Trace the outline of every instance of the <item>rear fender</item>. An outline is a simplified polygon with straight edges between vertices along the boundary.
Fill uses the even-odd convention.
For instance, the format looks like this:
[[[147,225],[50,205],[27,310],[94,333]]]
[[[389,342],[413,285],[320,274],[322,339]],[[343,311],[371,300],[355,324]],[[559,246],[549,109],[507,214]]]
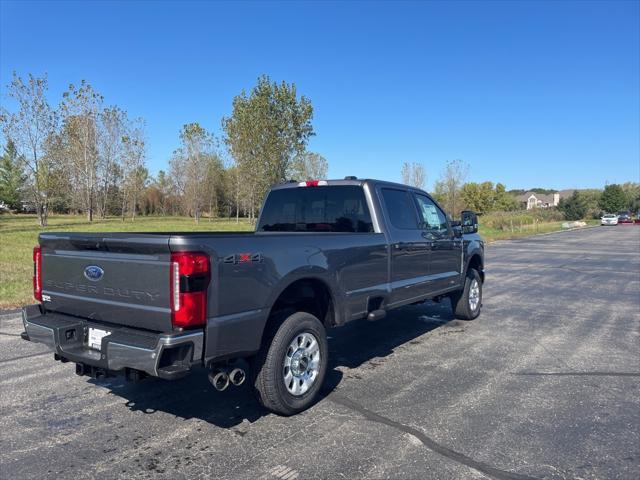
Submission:
[[[287,288],[297,281],[304,280],[312,280],[319,281],[327,287],[334,305],[335,324],[340,324],[344,314],[341,307],[344,305],[338,284],[334,276],[330,275],[329,271],[323,268],[316,266],[305,266],[291,272],[281,279],[278,283],[269,299],[268,305],[271,310],[278,299]]]
[[[206,328],[205,365],[215,361],[252,356],[258,351],[262,343],[265,329],[271,316],[273,307],[280,296],[290,285],[299,280],[311,279],[322,282],[327,288],[333,300],[335,320],[339,321],[342,314],[339,307],[345,303],[339,300],[337,284],[325,269],[307,266],[291,272],[280,280],[273,289],[266,307],[219,317],[209,318]]]

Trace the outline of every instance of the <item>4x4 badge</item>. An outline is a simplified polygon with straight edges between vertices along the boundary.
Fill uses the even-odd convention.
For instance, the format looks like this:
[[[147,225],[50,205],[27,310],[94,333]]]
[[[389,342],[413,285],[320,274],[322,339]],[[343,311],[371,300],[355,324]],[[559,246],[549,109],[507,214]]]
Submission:
[[[224,257],[223,262],[226,263],[236,264],[241,263],[253,263],[258,262],[258,263],[262,262],[263,258],[261,253],[237,253],[239,254],[234,254]]]

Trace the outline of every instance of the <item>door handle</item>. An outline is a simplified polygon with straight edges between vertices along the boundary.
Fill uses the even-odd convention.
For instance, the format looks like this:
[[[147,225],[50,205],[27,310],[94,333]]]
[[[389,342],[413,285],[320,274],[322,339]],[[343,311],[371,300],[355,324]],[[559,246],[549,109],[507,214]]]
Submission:
[[[394,244],[393,245],[394,249],[399,250],[405,250],[409,248],[410,244],[406,242],[398,242]]]

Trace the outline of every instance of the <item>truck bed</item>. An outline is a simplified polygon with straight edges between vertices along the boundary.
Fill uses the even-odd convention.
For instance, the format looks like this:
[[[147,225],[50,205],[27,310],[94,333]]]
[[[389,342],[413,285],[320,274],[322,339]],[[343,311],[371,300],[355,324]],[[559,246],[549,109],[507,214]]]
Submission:
[[[338,291],[346,291],[346,310],[338,312],[339,318],[347,320],[366,312],[364,287],[374,285],[382,289],[388,280],[387,250],[384,235],[377,233],[245,232],[218,232],[154,233],[42,233],[39,240],[42,249],[43,305],[47,310],[103,322],[161,332],[173,332],[169,300],[170,292],[170,257],[172,252],[201,251],[211,258],[212,278],[207,310],[210,318],[261,310],[266,307],[278,293],[277,286],[287,277],[292,280],[297,276],[318,276]],[[98,267],[104,272],[98,280],[87,277],[87,268]],[[327,279],[329,270],[333,276]]]

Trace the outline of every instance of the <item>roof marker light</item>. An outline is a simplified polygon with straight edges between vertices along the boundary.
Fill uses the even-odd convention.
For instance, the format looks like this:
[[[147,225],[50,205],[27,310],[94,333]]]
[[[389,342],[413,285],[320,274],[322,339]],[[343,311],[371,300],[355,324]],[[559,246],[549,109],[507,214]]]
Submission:
[[[298,186],[303,187],[305,187],[327,186],[328,182],[325,180],[306,180],[308,181],[300,182],[299,181]]]

